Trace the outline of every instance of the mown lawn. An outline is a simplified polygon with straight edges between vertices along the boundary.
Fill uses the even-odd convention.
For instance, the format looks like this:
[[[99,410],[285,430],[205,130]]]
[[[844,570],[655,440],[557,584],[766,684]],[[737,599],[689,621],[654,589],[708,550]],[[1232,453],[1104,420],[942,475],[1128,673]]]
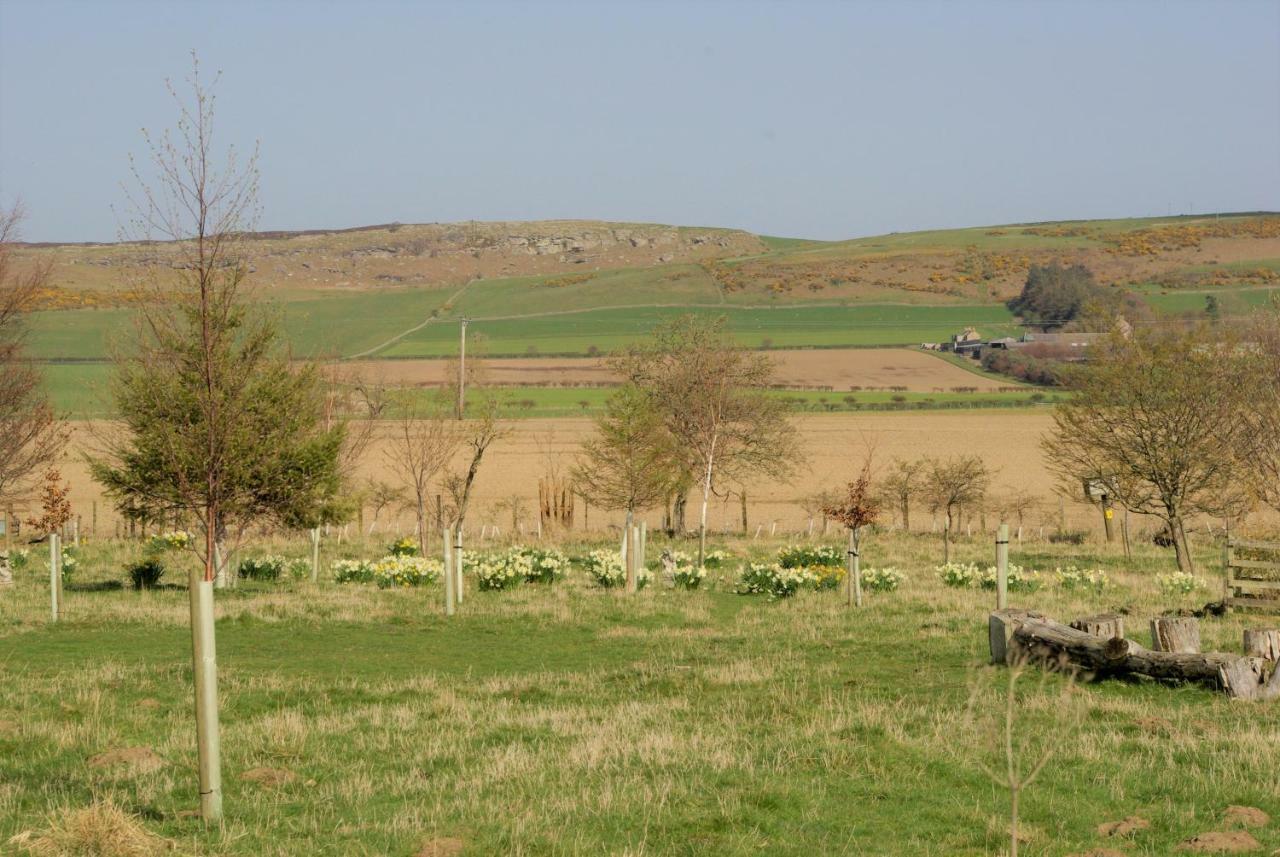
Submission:
[[[209,831],[184,813],[196,806],[185,591],[88,591],[88,584],[116,578],[135,545],[86,548],[66,623],[50,626],[39,561],[19,573],[16,588],[0,595],[0,843],[26,830],[37,836],[71,809],[110,799],[184,853],[240,855],[413,855],[425,846],[461,845],[463,854],[700,855],[987,855],[1003,853],[1006,796],[978,767],[996,761],[993,721],[1006,671],[986,666],[985,618],[991,593],[943,588],[931,570],[940,546],[929,536],[881,535],[868,544],[868,566],[895,565],[908,576],[899,592],[871,595],[862,611],[849,611],[835,592],[806,592],[784,602],[732,594],[732,572],[713,573],[708,591],[676,592],[654,587],[632,596],[593,587],[578,572],[560,584],[492,594],[469,590],[458,617],[443,618],[438,587],[390,591],[325,583],[246,584],[218,596],[226,825]],[[1226,805],[1247,804],[1280,816],[1280,708],[1235,704],[1208,690],[1113,681],[1070,688],[1055,678],[1024,681],[1017,726],[1030,759],[1052,744],[1054,760],[1023,801],[1028,854],[1065,855],[1116,843],[1099,840],[1096,825],[1137,813],[1152,825],[1120,848],[1125,853],[1162,856],[1193,834],[1218,828]],[[1210,590],[1183,598],[1161,595],[1152,575],[1170,568],[1169,556],[1144,548],[1131,568],[1102,546],[1066,547],[1027,543],[1013,561],[1045,570],[1068,563],[1109,567],[1114,585],[1100,594],[1065,591],[1052,583],[1014,600],[1063,618],[1114,608],[1130,610],[1131,636],[1141,637],[1147,615],[1208,600]],[[1265,620],[1235,615],[1202,623],[1205,645],[1238,649],[1241,629]],[[96,753],[127,747],[150,747],[161,759],[154,769],[87,764]],[[762,555],[777,545],[731,540],[726,546],[739,556]],[[288,780],[273,786],[242,780],[242,774],[265,767]],[[985,562],[990,546],[977,539],[960,545],[961,558]],[[1253,831],[1269,853],[1280,845],[1280,825]],[[257,550],[303,554],[298,541]],[[345,546],[344,556],[378,551]]]

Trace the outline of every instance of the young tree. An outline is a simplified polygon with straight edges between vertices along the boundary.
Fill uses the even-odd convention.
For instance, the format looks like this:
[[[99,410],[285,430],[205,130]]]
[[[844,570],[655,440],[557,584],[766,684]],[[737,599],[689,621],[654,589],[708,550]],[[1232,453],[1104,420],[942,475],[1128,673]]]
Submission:
[[[424,404],[415,397],[404,404],[401,417],[396,421],[391,439],[386,449],[387,460],[402,477],[414,500],[420,552],[422,556],[427,556],[427,510],[432,482],[451,460],[461,441],[456,422],[444,406],[437,403]]]
[[[465,470],[450,474],[446,479],[446,486],[453,502],[453,523],[459,534],[457,543],[461,544],[461,533],[467,514],[474,483],[485,455],[493,443],[507,435],[508,431],[500,419],[500,402],[492,395],[482,391],[474,408],[474,416],[465,422],[461,430],[461,446],[470,456]]]
[[[699,522],[699,565],[705,557],[708,501],[720,482],[742,481],[749,475],[767,475],[778,479],[787,478],[802,455],[784,402],[765,393],[774,368],[767,356],[739,348],[726,331],[723,318],[713,320],[687,315],[654,330],[651,342],[634,346],[611,361],[614,370],[643,393],[658,414],[689,469],[697,472],[702,494]]]
[[[23,266],[16,257],[14,247],[24,213],[20,203],[8,209],[0,209],[0,500],[6,500],[27,486],[33,475],[55,463],[65,444],[66,434],[42,388],[40,374],[26,357],[23,319],[38,292],[48,284],[52,269],[50,263]]]
[[[59,470],[52,468],[45,473],[40,495],[40,517],[29,519],[27,524],[37,533],[46,535],[60,532],[71,519],[72,509],[69,497],[70,487],[69,483],[64,484]]]
[[[910,531],[910,506],[912,499],[919,495],[926,472],[926,462],[920,459],[911,460],[895,459],[889,472],[881,481],[882,493],[897,504],[905,531]]]
[[[579,492],[595,505],[612,510],[625,510],[628,533],[636,511],[656,505],[669,495],[672,485],[672,460],[677,458],[664,423],[647,396],[633,386],[627,385],[620,388],[607,399],[604,412],[595,418],[596,434],[582,443],[579,461],[573,466],[572,475]]]
[[[366,495],[373,510],[373,517],[366,535],[372,535],[376,528],[382,510],[389,506],[393,506],[404,501],[405,493],[403,488],[376,480],[370,479],[366,484]]]
[[[975,504],[985,497],[991,477],[991,473],[984,461],[977,456],[961,455],[944,460],[926,459],[924,467],[924,493],[934,511],[941,510],[945,512],[944,537],[944,562],[951,562],[951,534],[955,520],[955,514],[958,509]]]
[[[880,503],[875,494],[872,477],[872,456],[869,452],[857,477],[849,483],[843,495],[824,506],[823,513],[847,527],[849,531],[849,565],[848,598],[850,603],[861,607],[860,561],[861,536],[863,529],[875,523],[879,519]]]
[[[1239,449],[1247,430],[1239,380],[1245,374],[1247,349],[1222,337],[1222,332],[1199,329],[1188,331],[1138,331],[1128,338],[1115,335],[1095,348],[1089,365],[1073,374],[1074,396],[1055,407],[1053,431],[1041,441],[1049,464],[1068,487],[1079,491],[1084,479],[1104,479],[1117,503],[1132,511],[1161,517],[1172,535],[1179,569],[1190,574],[1194,569],[1184,524],[1187,516],[1199,513],[1222,515],[1238,511],[1242,499]]]
[[[155,265],[144,283],[149,298],[139,309],[136,342],[130,351],[117,354],[113,390],[120,418],[119,431],[103,436],[99,454],[90,461],[94,475],[123,506],[183,514],[199,523],[203,570],[194,570],[189,584],[194,664],[201,812],[208,823],[222,816],[212,587],[227,536],[239,538],[249,527],[275,523],[292,526],[315,515],[316,509],[331,501],[339,485],[337,459],[343,440],[342,427],[324,428],[323,388],[314,366],[295,369],[279,346],[274,324],[254,309],[242,288],[248,269],[239,246],[256,206],[256,156],[240,165],[233,149],[224,168],[215,167],[213,151],[213,99],[196,66],[190,80],[195,100],[188,106],[170,89],[181,108],[176,134],[146,138],[158,178],[149,184],[135,168],[139,191],[132,197],[136,238],[169,242],[155,245]]]

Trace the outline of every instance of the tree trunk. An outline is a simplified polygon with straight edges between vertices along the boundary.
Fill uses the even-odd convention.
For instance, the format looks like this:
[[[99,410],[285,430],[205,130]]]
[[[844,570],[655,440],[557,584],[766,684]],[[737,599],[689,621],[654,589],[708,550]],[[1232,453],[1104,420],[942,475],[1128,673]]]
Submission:
[[[748,512],[748,503],[747,494],[744,489],[740,494],[741,506],[741,517],[742,535],[747,535],[749,529]]]
[[[428,556],[427,551],[427,516],[426,499],[424,493],[420,492],[417,495],[416,511],[419,540],[419,555],[424,557]]]
[[[631,533],[632,529],[633,513],[632,509],[627,509],[624,523],[621,553],[625,579],[625,590],[629,593],[637,592],[637,585]]]
[[[904,494],[901,498],[901,514],[903,522],[903,527],[904,531],[910,532],[909,505],[909,497]]]
[[[1198,653],[1200,649],[1200,634],[1197,619],[1190,617],[1158,617],[1151,620],[1150,627],[1154,650],[1160,652],[1185,653]]]
[[[1243,648],[1245,655],[1273,661],[1280,661],[1280,630],[1264,629],[1246,629],[1243,633]]]
[[[681,490],[675,497],[672,510],[672,535],[683,534],[686,530],[687,490]]]
[[[943,534],[944,546],[944,564],[950,563],[951,559],[951,551],[950,536],[952,519],[950,510],[948,509],[944,526]]]
[[[697,567],[703,567],[706,550],[706,540],[707,518],[714,459],[709,457],[703,481],[699,528],[699,545],[697,563]]]
[[[1177,563],[1180,572],[1188,574],[1194,574],[1195,570],[1182,520],[1178,514],[1170,513],[1168,522],[1174,546]]]

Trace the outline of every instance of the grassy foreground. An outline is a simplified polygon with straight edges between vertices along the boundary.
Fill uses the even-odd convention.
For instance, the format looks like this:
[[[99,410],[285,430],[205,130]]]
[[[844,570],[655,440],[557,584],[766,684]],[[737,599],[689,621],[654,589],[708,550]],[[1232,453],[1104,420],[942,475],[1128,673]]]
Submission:
[[[226,827],[207,831],[188,812],[197,805],[185,590],[176,587],[143,593],[102,588],[138,548],[120,543],[85,549],[65,623],[51,626],[39,554],[0,600],[0,845],[29,830],[28,845],[94,799],[123,807],[179,854],[988,855],[1004,853],[1007,796],[979,768],[997,763],[995,721],[1006,671],[986,666],[985,619],[992,593],[943,588],[932,570],[941,548],[933,538],[878,534],[867,548],[867,566],[896,565],[908,578],[898,592],[875,594],[855,613],[833,592],[806,592],[783,602],[732,594],[733,572],[709,578],[707,591],[644,590],[636,596],[596,589],[577,571],[561,584],[468,595],[457,618],[444,620],[439,586],[399,590],[308,583],[248,584],[218,594]],[[1280,708],[1237,704],[1206,690],[1114,681],[1070,688],[1024,680],[1018,722],[1032,762],[1047,741],[1057,749],[1052,763],[1022,803],[1029,855],[1064,855],[1118,843],[1099,839],[1097,825],[1137,813],[1152,825],[1119,847],[1129,854],[1166,855],[1189,836],[1220,828],[1226,806],[1245,803],[1280,817]],[[1149,548],[1126,570],[1122,558],[1098,546],[1024,545],[1012,561],[1049,572],[1042,590],[1012,598],[1062,619],[1106,609],[1130,610],[1131,636],[1144,638],[1146,617],[1216,597],[1216,587],[1182,598],[1161,595],[1153,574],[1172,570],[1170,557]],[[1064,590],[1052,583],[1052,568],[1069,564],[1106,567],[1113,585],[1100,594]],[[1275,620],[1239,614],[1202,622],[1205,647],[1239,651],[1241,630]],[[140,761],[95,766],[92,756],[124,748],[149,748]],[[986,563],[990,546],[977,540],[960,545],[959,559]],[[1269,852],[1280,846],[1280,822],[1253,832]],[[778,545],[729,542],[736,556],[763,555]],[[302,556],[302,542],[263,548]],[[372,545],[340,553],[367,556],[382,549]],[[1208,584],[1214,569],[1208,550],[1201,559]]]

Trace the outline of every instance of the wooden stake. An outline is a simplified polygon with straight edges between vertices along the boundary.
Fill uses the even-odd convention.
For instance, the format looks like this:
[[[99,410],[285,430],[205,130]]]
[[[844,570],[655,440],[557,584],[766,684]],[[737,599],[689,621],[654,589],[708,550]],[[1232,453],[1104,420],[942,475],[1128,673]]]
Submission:
[[[193,567],[189,581],[195,691],[200,803],[202,820],[207,824],[219,822],[222,816],[222,793],[220,771],[220,748],[216,670],[216,650],[213,599],[213,583],[203,579],[203,570]]]
[[[464,564],[463,541],[463,526],[460,522],[455,529],[455,546],[453,558],[456,600],[458,605],[462,605],[464,598]]]
[[[997,591],[997,611],[1007,610],[1008,574],[1008,560],[1009,528],[1007,524],[1001,523],[998,529],[996,541]]]
[[[847,603],[851,606],[862,607],[862,597],[859,542],[859,534],[856,528],[850,528],[849,533],[848,562],[848,580],[846,585],[847,595]]]
[[[58,622],[61,613],[59,596],[61,587],[61,555],[60,536],[56,533],[50,533],[48,538],[50,554],[50,589],[51,621]]]
[[[311,545],[311,583],[318,583],[320,547],[320,529],[317,527],[311,529],[310,533]]]
[[[456,579],[453,571],[452,548],[452,533],[446,528],[442,531],[443,557],[443,571],[445,598],[445,616],[453,616],[455,612],[455,587]]]

